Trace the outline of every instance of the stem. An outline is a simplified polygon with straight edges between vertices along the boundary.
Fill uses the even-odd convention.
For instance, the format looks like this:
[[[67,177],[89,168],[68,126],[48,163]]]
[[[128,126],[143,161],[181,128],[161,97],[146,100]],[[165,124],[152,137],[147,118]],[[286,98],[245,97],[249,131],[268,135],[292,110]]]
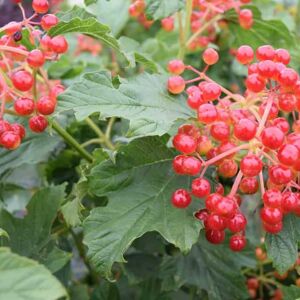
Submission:
[[[103,142],[109,149],[114,150],[115,150],[115,147],[102,131],[89,117],[85,119],[86,123],[90,126]]]
[[[243,174],[240,170],[238,174],[236,177],[230,193],[229,195],[232,196],[234,196],[236,193],[238,189],[238,188],[243,176]]]
[[[64,129],[59,125],[59,123],[54,120],[52,120],[48,119],[48,120],[52,126],[52,127],[66,142],[67,143],[72,147],[84,158],[89,162],[93,162],[93,158],[77,141]]]
[[[15,47],[1,45],[0,47],[0,51],[5,51],[14,53],[19,54],[25,56],[29,55],[28,54],[28,51],[17,48],[13,48]]]
[[[263,195],[265,193],[265,189],[263,176],[263,172],[261,171],[259,174],[260,185],[261,189],[261,194]]]
[[[111,135],[112,128],[116,120],[116,119],[117,118],[113,117],[109,120],[106,130],[105,135],[107,139],[110,139]]]
[[[87,141],[86,142],[81,144],[81,147],[86,147],[92,144],[100,144],[104,141],[102,139],[96,138],[95,139],[91,139]]]
[[[265,126],[265,124],[269,115],[270,111],[272,107],[273,102],[272,95],[270,95],[267,101],[267,104],[262,118],[260,124],[259,122],[259,127],[257,131],[257,136],[259,136],[263,130]]]
[[[179,51],[178,56],[179,59],[183,59],[184,55],[185,41],[183,25],[182,16],[181,12],[178,12],[177,15],[179,27],[179,43],[180,47]]]

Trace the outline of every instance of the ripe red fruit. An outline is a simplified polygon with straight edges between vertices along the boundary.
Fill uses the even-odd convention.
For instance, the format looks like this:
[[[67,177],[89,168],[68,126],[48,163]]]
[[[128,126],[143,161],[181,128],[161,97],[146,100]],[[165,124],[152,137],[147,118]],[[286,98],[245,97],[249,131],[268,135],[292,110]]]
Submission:
[[[162,18],[161,23],[162,27],[166,32],[170,32],[174,30],[174,18],[172,17],[168,17],[163,19]]]
[[[232,159],[224,159],[220,164],[218,168],[218,174],[225,178],[229,178],[233,177],[237,174],[238,168],[238,166],[236,162]]]
[[[257,290],[259,287],[259,282],[257,278],[251,278],[247,279],[247,288],[250,289]]]
[[[299,78],[298,73],[294,70],[290,68],[286,68],[281,71],[278,78],[279,83],[284,87],[293,88],[291,87],[295,86]]]
[[[206,229],[206,237],[207,241],[208,241],[213,244],[219,244],[223,242],[225,238],[225,233],[224,231],[212,230],[208,229],[207,231]]]
[[[58,19],[55,15],[51,14],[46,14],[48,15],[44,15],[41,19],[41,26],[43,29],[43,30],[47,31],[49,30],[56,25],[57,25],[59,20]]]
[[[253,61],[254,57],[254,53],[253,49],[249,46],[244,45],[239,48],[238,49],[236,55],[236,59],[237,59],[239,63],[244,64],[249,64]]]
[[[198,109],[198,119],[199,121],[204,123],[207,124],[211,123],[217,120],[218,116],[218,113],[216,107],[212,104],[206,103],[201,105],[200,105]]]
[[[211,212],[214,212],[216,209],[217,204],[224,198],[219,194],[217,193],[212,193],[214,194],[211,194],[206,198],[205,203],[207,210]]]
[[[171,198],[172,204],[177,208],[185,208],[189,206],[191,202],[191,197],[188,192],[184,189],[177,189],[173,194]]]
[[[203,53],[202,57],[204,61],[207,65],[213,65],[217,63],[219,59],[219,55],[217,51],[212,48],[207,48]]]
[[[50,46],[51,50],[58,54],[62,54],[65,53],[68,49],[68,44],[64,36],[56,36],[52,38],[50,42]]]
[[[198,218],[197,219],[205,222],[207,219],[209,214],[207,210],[208,209],[202,209],[198,211],[197,211],[194,216],[196,217],[194,218]]]
[[[273,120],[273,125],[279,128],[282,132],[286,134],[287,133],[288,133],[290,128],[289,125],[289,124],[285,118],[280,118],[282,117],[278,118],[277,118]]]
[[[266,128],[262,131],[261,138],[263,145],[271,149],[277,149],[283,144],[284,138],[284,134],[279,128],[275,126],[271,126]]]
[[[263,222],[270,224],[276,224],[282,221],[283,215],[281,209],[277,208],[267,207],[263,207],[261,210],[260,215]]]
[[[48,12],[49,8],[49,4],[47,0],[33,0],[32,3],[33,10],[37,13],[43,14]]]
[[[252,177],[256,176],[262,171],[263,165],[263,164],[260,158],[255,155],[249,154],[248,155],[244,157],[241,161],[240,166],[241,171],[245,176]]]
[[[278,165],[273,166],[269,167],[269,178],[273,184],[274,183],[276,185],[281,185],[289,183],[292,179],[293,177],[292,173],[290,169],[286,167]]]
[[[42,96],[37,102],[37,109],[39,113],[45,115],[49,115],[53,113],[55,109],[56,105],[56,101],[51,99],[49,96]]]
[[[33,85],[34,81],[33,77],[29,72],[25,71],[17,71],[12,74],[11,77],[12,82],[15,88],[21,91],[27,91],[31,89]]]
[[[174,59],[176,60],[171,60],[168,64],[168,71],[173,74],[178,75],[182,74],[183,73],[185,69],[185,65],[182,60]]]
[[[286,93],[282,94],[280,94],[278,98],[278,105],[281,110],[285,112],[291,112],[295,110],[296,108],[297,103],[297,99],[294,95]]]
[[[202,98],[205,102],[212,101],[218,99],[221,95],[221,89],[219,85],[215,83],[208,83],[204,85],[203,86],[201,90],[202,90]]]
[[[242,9],[239,13],[239,22],[241,27],[247,30],[251,28],[253,25],[253,14],[251,10],[247,9]]]
[[[185,88],[185,83],[184,79],[180,76],[173,76],[168,79],[168,91],[173,94],[179,94],[183,92]]]
[[[196,178],[198,179],[194,179],[192,183],[192,194],[197,197],[202,198],[203,198],[209,195],[211,190],[211,187],[209,181],[203,178]]]
[[[0,135],[5,132],[8,131],[12,130],[11,129],[11,126],[9,122],[4,120],[0,120]]]
[[[239,213],[237,213],[227,222],[227,226],[230,231],[234,233],[237,233],[245,230],[247,224],[247,220],[243,214]]]
[[[273,47],[269,45],[263,45],[265,46],[260,46],[256,51],[256,56],[259,61],[268,60],[274,60],[275,56],[275,51]]]
[[[275,52],[275,61],[278,62],[282,63],[286,65],[288,65],[290,61],[290,53],[285,49],[277,49]]]
[[[244,193],[245,194],[255,194],[258,190],[259,186],[258,181],[255,177],[244,177],[241,181],[239,187],[240,191]]]
[[[291,144],[286,144],[282,146],[281,146],[278,152],[277,156],[280,162],[285,165],[290,166],[294,165],[298,160],[300,157],[300,152],[297,147]]]
[[[263,77],[264,78],[272,78],[276,72],[276,65],[273,61],[269,60],[265,60],[258,63],[258,71],[259,75]]]
[[[198,174],[200,172],[201,168],[201,163],[196,157],[188,156],[183,159],[182,166],[183,173],[189,175],[194,176]]]
[[[230,134],[230,127],[224,122],[217,122],[213,124],[210,129],[211,136],[217,140],[222,142],[227,141],[228,141]]]
[[[190,136],[196,139],[200,138],[201,134],[199,128],[198,128],[192,124],[183,124],[185,125],[181,125],[178,129],[178,133],[181,134],[185,134]]]
[[[188,135],[184,134],[178,134],[174,136],[173,140],[173,144],[176,150],[186,154],[191,154],[195,152],[197,148],[197,144],[196,140],[192,137]]]
[[[13,131],[7,131],[3,133],[2,133],[0,137],[0,145],[9,150],[13,150],[19,147],[19,146],[21,142],[21,137]]]
[[[206,224],[207,229],[216,230],[221,230],[219,231],[225,230],[226,226],[226,219],[216,214],[212,214],[207,217]]]
[[[17,99],[14,103],[14,108],[17,114],[24,116],[29,115],[33,113],[35,108],[35,104],[33,100],[29,98],[22,97],[22,98]]]
[[[25,137],[26,133],[24,126],[20,125],[22,124],[15,123],[13,124],[11,124],[11,131],[15,133],[20,136],[21,140],[22,139]]]
[[[264,205],[268,207],[279,208],[281,207],[282,200],[282,196],[281,192],[275,189],[268,189],[263,195],[263,199]]]
[[[64,92],[65,88],[63,85],[58,84],[54,86],[50,91],[49,95],[52,99],[56,100],[56,99],[60,94]]]
[[[222,197],[222,199],[218,202],[216,204],[216,208],[215,210],[216,214],[217,214],[226,218],[232,218],[235,214],[237,209],[237,205],[235,201],[230,197]]]
[[[173,167],[174,171],[178,174],[184,174],[182,164],[183,166],[183,160],[184,160],[186,156],[182,155],[180,155],[176,156],[173,160]]]
[[[283,227],[283,223],[281,222],[274,224],[263,223],[263,227],[265,231],[271,234],[276,234],[280,232],[281,230],[282,232]]]
[[[9,35],[7,36],[12,36],[16,33],[21,31],[22,29],[22,24],[18,22],[13,21],[9,23],[4,27],[5,29],[5,34]]]
[[[35,50],[30,51],[27,58],[27,62],[31,67],[36,68],[41,67],[45,62],[45,58],[43,53],[39,49],[35,49]]]
[[[245,119],[240,119],[234,126],[234,133],[235,137],[242,141],[249,141],[255,137],[257,129],[257,124],[253,121],[249,119],[243,118]]]
[[[47,127],[48,126],[48,122],[46,118],[43,116],[34,116],[29,119],[29,125],[30,129],[34,132],[39,133],[43,132]]]
[[[253,91],[251,92],[257,93],[262,92],[260,91],[264,90],[266,84],[264,80],[257,74],[256,75],[255,73],[248,76],[245,83],[248,90]]]
[[[231,237],[229,242],[230,248],[231,250],[236,252],[240,251],[244,249],[246,245],[246,238],[244,236],[240,235],[236,235]]]
[[[203,104],[202,93],[198,87],[194,86],[190,87],[186,91],[188,94],[187,104],[193,109],[198,109],[201,104]]]
[[[284,213],[287,213],[295,211],[299,205],[299,200],[296,194],[291,192],[287,192],[283,194],[282,201],[282,209]]]

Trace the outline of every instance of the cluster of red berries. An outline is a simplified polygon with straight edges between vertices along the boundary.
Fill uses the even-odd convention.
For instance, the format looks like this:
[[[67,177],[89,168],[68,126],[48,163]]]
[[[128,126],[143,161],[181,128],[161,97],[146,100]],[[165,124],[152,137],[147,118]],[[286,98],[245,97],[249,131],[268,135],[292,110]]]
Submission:
[[[248,9],[241,9],[242,5],[250,3],[252,0],[213,0],[209,1],[199,0],[193,0],[193,10],[191,16],[190,23],[191,31],[193,35],[187,42],[187,46],[189,50],[195,50],[198,48],[204,48],[208,46],[208,44],[215,41],[217,32],[217,22],[219,21],[220,28],[227,23],[222,22],[222,17],[225,12],[231,9],[235,9],[238,14],[240,26],[247,30],[252,27],[254,21],[252,11]],[[145,12],[146,5],[144,0],[136,0],[129,6],[129,14],[136,19],[146,28],[150,28],[153,23],[153,21],[147,19]],[[172,15],[161,20],[161,26],[165,31],[170,32],[174,30],[175,26],[175,21]]]
[[[5,33],[0,39],[0,86],[1,100],[0,123],[0,143],[4,148],[12,150],[17,148],[25,135],[25,128],[19,124],[10,124],[2,118],[6,112],[28,117],[29,128],[34,132],[40,133],[44,131],[48,125],[47,116],[53,113],[56,107],[57,97],[65,88],[56,82],[48,80],[46,72],[42,68],[47,60],[55,60],[69,48],[66,39],[62,36],[51,37],[45,33],[58,23],[58,18],[52,14],[46,14],[49,9],[49,4],[47,0],[32,0],[32,7],[35,13],[30,17],[26,17],[21,0],[11,0],[18,4],[23,14],[23,20],[20,22],[11,22],[4,26],[0,30]],[[30,51],[22,43],[22,31],[26,29],[29,33]],[[40,14],[44,14],[39,22],[31,21]]]
[[[179,60],[169,61],[168,70],[175,75],[168,79],[168,91],[173,94],[180,94],[186,89],[188,106],[197,112],[197,117],[192,123],[181,126],[173,139],[173,145],[182,154],[175,157],[173,164],[175,172],[183,175],[200,176],[192,181],[191,192],[180,188],[171,196],[174,207],[185,208],[191,203],[191,196],[205,199],[205,208],[195,213],[195,217],[203,221],[206,229],[206,236],[209,241],[216,244],[221,243],[225,237],[225,229],[229,229],[233,234],[230,239],[230,248],[235,251],[243,249],[246,244],[245,233],[246,219],[240,209],[241,199],[237,193],[254,194],[260,189],[262,196],[262,206],[260,214],[265,231],[275,235],[282,230],[284,216],[290,212],[300,216],[300,176],[300,82],[298,72],[287,66],[290,61],[290,53],[284,49],[275,49],[269,45],[259,47],[256,52],[249,46],[245,45],[236,50],[236,61],[248,67],[248,75],[245,81],[246,89],[244,95],[234,94],[208,77],[205,71],[219,60],[218,52],[211,48],[204,51],[203,59],[206,64],[203,73]],[[220,185],[211,194],[211,184],[204,176],[207,169],[214,165],[220,177],[227,178],[235,178],[230,194],[224,197],[224,190]],[[180,75],[186,70],[192,71],[198,76],[186,82]],[[291,127],[289,123],[290,117],[294,121]],[[199,83],[186,88],[187,84]],[[256,56],[257,62],[253,62]]]

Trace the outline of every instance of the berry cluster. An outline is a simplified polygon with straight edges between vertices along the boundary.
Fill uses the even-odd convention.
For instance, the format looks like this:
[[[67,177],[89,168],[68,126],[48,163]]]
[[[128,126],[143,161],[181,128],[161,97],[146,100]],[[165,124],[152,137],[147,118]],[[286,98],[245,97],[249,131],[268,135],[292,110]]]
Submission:
[[[241,9],[242,5],[250,3],[252,0],[213,0],[209,1],[199,0],[193,0],[193,8],[190,20],[190,29],[193,34],[187,42],[187,47],[191,50],[195,50],[198,48],[206,48],[210,42],[214,42],[216,38],[218,21],[220,26],[225,25],[226,27],[226,23],[222,22],[223,16],[225,12],[231,9],[235,9],[238,14],[240,26],[247,30],[251,28],[254,22],[252,11],[248,9]],[[134,0],[129,9],[129,14],[140,22],[147,29],[151,27],[153,23],[153,21],[147,19],[145,12],[146,5],[144,0]],[[175,24],[174,16],[170,16],[161,20],[161,26],[165,31],[170,32],[174,30]]]
[[[17,148],[20,144],[25,135],[25,128],[20,124],[11,124],[7,121],[3,119],[5,113],[9,113],[28,117],[29,128],[34,132],[39,133],[44,131],[48,127],[48,122],[46,117],[54,112],[56,105],[57,97],[65,88],[58,83],[48,80],[45,70],[43,70],[43,66],[47,60],[51,61],[55,60],[68,49],[68,44],[63,36],[58,36],[51,38],[47,33],[50,29],[58,23],[58,18],[52,14],[46,14],[49,9],[49,4],[47,0],[32,0],[32,7],[35,13],[30,17],[26,17],[21,0],[11,0],[15,3],[18,4],[23,15],[23,20],[20,22],[11,22],[1,28],[0,31],[4,33],[0,39],[0,91],[1,97],[0,124],[0,143],[4,148],[12,150]],[[29,45],[27,49],[22,42],[24,30],[29,33]],[[38,22],[33,21],[38,15],[43,15]]]
[[[235,251],[243,249],[246,244],[245,231],[247,221],[240,209],[241,199],[237,192],[245,194],[254,194],[260,189],[262,200],[260,215],[265,231],[275,235],[282,230],[284,216],[290,212],[300,216],[299,172],[300,168],[300,82],[298,72],[287,66],[290,61],[290,53],[284,49],[275,49],[269,45],[259,47],[256,52],[249,46],[240,46],[236,53],[236,61],[248,67],[248,75],[245,81],[246,89],[244,95],[234,94],[211,79],[206,73],[207,69],[218,61],[219,55],[212,47],[204,51],[203,59],[206,64],[203,73],[191,66],[187,66],[180,60],[169,61],[168,70],[175,75],[168,79],[168,89],[171,94],[179,94],[186,90],[188,107],[196,111],[197,116],[192,123],[181,126],[173,139],[173,145],[182,154],[175,157],[173,164],[175,172],[182,175],[199,176],[192,181],[191,192],[180,188],[171,196],[174,207],[185,208],[191,203],[191,194],[195,197],[205,199],[205,208],[195,213],[195,217],[205,222],[207,240],[216,244],[223,242],[226,228],[233,234],[230,239],[230,248]],[[231,191],[228,195],[224,196],[224,189],[219,184],[213,194],[211,184],[204,176],[210,166],[215,166],[220,177],[227,178],[235,178]],[[196,78],[186,81],[180,76],[186,69],[196,73]],[[199,84],[187,87],[191,83]],[[292,126],[288,123],[292,119]]]

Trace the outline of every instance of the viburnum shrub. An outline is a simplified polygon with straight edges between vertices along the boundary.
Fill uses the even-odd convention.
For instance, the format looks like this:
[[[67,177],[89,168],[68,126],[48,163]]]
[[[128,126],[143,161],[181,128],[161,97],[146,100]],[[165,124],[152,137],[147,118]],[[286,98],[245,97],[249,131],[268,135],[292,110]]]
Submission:
[[[207,75],[208,68],[219,61],[219,53],[210,47],[204,51],[202,57],[206,65],[202,72],[190,65],[186,65],[180,60],[169,61],[168,70],[174,74],[168,81],[168,91],[173,94],[187,93],[187,106],[195,111],[195,118],[191,123],[182,125],[173,139],[173,145],[181,154],[174,158],[173,167],[177,174],[197,177],[192,180],[190,190],[179,189],[174,192],[171,201],[176,208],[187,208],[191,203],[193,197],[203,199],[205,208],[195,212],[195,217],[204,222],[207,240],[215,245],[224,242],[226,228],[230,234],[230,248],[234,251],[241,251],[246,245],[245,231],[247,220],[240,208],[242,202],[240,194],[253,194],[260,190],[262,196],[260,208],[260,217],[265,231],[272,234],[278,234],[283,228],[283,220],[286,215],[292,213],[300,217],[300,189],[298,173],[300,169],[300,131],[298,116],[300,109],[300,82],[298,72],[289,66],[291,54],[285,49],[275,49],[270,45],[261,46],[254,51],[250,46],[242,45],[236,52],[236,60],[247,67],[248,75],[245,81],[245,92],[241,94],[232,93]],[[225,195],[223,189],[220,193],[205,177],[207,170],[212,166],[216,167],[219,177],[235,179],[230,192]],[[186,81],[181,75],[185,71],[195,73],[195,78]]]
[[[36,0],[32,1],[33,16],[26,16],[22,5],[22,1],[12,1],[18,4],[23,16],[23,20],[19,22],[13,21],[2,27],[0,31],[4,33],[0,39],[0,67],[4,73],[0,74],[0,83],[2,104],[0,114],[0,145],[7,149],[12,150],[18,148],[22,140],[26,136],[25,128],[22,124],[16,123],[11,124],[4,119],[6,113],[14,113],[17,115],[28,118],[28,123],[30,130],[36,133],[41,133],[47,128],[48,124],[47,116],[54,113],[57,102],[57,96],[64,91],[64,86],[58,82],[49,80],[45,71],[44,66],[47,61],[54,61],[58,60],[59,56],[68,50],[68,44],[66,40],[63,36],[57,36],[52,38],[46,34],[50,29],[58,23],[58,18],[52,14],[47,14],[49,8],[49,4],[47,0]],[[28,49],[22,43],[22,36],[24,29],[29,33],[30,49]],[[43,14],[38,22],[33,20],[41,14]]]

